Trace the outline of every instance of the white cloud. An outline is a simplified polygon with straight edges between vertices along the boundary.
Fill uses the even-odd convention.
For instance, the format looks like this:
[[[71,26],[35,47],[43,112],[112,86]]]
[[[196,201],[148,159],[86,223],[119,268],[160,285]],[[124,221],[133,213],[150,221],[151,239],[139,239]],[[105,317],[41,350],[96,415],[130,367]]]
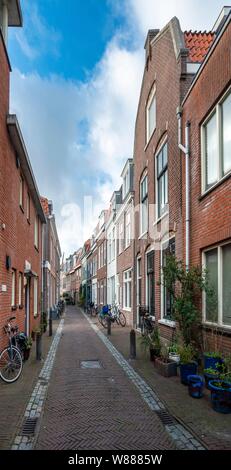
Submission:
[[[83,220],[80,216],[79,208],[83,208],[84,196],[89,195],[93,197],[96,214],[108,205],[113,191],[119,188],[121,171],[126,159],[132,157],[135,121],[143,66],[144,53],[143,48],[144,38],[149,28],[160,28],[174,15],[179,16],[183,28],[200,29],[211,26],[217,17],[222,3],[218,0],[207,2],[180,0],[174,1],[134,0],[118,1],[115,8],[126,16],[126,27],[110,41],[102,58],[85,83],[78,83],[55,76],[43,78],[37,73],[24,74],[18,70],[14,70],[12,76],[12,111],[17,113],[21,124],[41,194],[53,200],[62,248],[66,255],[75,250],[91,235],[97,216],[90,217],[83,228]],[[54,52],[59,36],[51,30],[40,17],[37,10],[34,10],[33,22],[40,37],[40,53],[48,43],[50,30]],[[28,42],[29,33],[25,32],[25,39],[21,46],[28,57],[36,55],[37,42]]]

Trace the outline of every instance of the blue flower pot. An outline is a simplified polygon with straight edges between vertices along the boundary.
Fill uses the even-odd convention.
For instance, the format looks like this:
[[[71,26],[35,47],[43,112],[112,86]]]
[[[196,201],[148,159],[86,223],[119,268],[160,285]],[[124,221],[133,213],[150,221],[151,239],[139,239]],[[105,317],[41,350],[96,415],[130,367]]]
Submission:
[[[213,368],[211,369],[217,370],[218,368],[217,364],[221,365],[223,362],[224,361],[220,358],[217,358],[211,357],[204,355],[204,369]]]
[[[188,381],[188,387],[189,395],[193,397],[194,398],[200,398],[203,396],[203,392],[204,382],[201,376],[195,375],[188,375],[187,379]]]
[[[184,364],[180,364],[180,369],[181,383],[185,385],[188,385],[188,376],[191,375],[196,375],[197,373],[197,366],[198,366],[196,362],[191,362],[193,363]]]
[[[211,392],[211,400],[213,409],[218,412],[226,414],[231,413],[231,383],[223,381],[221,387],[219,387],[215,384],[219,381],[215,380],[210,380],[209,385]]]

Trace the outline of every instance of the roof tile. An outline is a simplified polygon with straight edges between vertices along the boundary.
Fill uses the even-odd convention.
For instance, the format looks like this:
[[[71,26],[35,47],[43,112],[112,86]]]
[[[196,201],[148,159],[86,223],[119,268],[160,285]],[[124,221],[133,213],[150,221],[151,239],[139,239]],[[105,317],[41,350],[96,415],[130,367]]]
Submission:
[[[184,34],[186,48],[189,49],[189,54],[188,61],[191,62],[203,62],[203,61],[209,50],[215,38],[215,33],[209,32],[205,32],[207,31],[201,32],[202,31],[196,32],[198,31],[192,32],[191,30],[189,31],[185,31]]]

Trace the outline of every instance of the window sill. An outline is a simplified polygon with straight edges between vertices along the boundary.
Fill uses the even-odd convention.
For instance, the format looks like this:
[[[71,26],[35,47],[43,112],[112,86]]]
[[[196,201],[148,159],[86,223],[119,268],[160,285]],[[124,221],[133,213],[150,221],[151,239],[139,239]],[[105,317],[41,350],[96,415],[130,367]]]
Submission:
[[[216,183],[211,187],[203,192],[204,193],[199,196],[198,200],[201,201],[208,195],[215,190],[227,180],[231,177],[231,170],[229,173],[225,175]]]
[[[158,320],[158,323],[161,324],[162,324],[169,327],[174,328],[176,327],[176,325],[175,321],[168,320],[164,319]]]
[[[131,312],[131,308],[129,308],[123,307],[123,310],[127,312]]]
[[[138,237],[139,240],[144,238],[144,236],[148,234],[148,231],[146,231]]]
[[[231,336],[231,325],[222,325],[215,323],[204,322],[203,324],[202,322],[202,328],[206,330],[211,330],[215,328],[218,332],[218,334],[223,335]]]

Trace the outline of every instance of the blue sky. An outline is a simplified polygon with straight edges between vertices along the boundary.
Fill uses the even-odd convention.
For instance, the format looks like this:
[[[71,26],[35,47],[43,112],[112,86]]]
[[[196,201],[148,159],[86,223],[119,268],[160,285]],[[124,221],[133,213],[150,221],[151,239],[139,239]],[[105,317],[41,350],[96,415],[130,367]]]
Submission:
[[[62,249],[66,256],[80,246],[91,234],[100,211],[108,205],[112,192],[121,185],[120,174],[126,159],[133,156],[134,126],[144,63],[144,43],[148,28],[161,28],[174,16],[178,17],[183,29],[211,29],[223,5],[221,0],[161,0],[77,0],[21,0],[24,23],[24,28],[12,28],[9,34],[9,53],[12,66],[11,87],[11,111],[18,115],[34,171],[41,194],[53,200]],[[94,199],[94,215],[84,222],[81,213],[86,195]]]

